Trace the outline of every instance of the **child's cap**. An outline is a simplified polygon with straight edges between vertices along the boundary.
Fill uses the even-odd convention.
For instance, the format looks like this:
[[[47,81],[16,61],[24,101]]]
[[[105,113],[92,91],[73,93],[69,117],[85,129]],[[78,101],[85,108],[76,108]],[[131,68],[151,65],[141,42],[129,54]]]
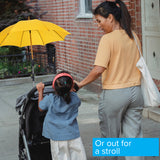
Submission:
[[[56,75],[53,81],[52,86],[54,88],[55,81],[59,78],[65,76],[70,77],[72,80],[73,82],[73,79],[71,75],[67,73],[61,73],[57,75]]]

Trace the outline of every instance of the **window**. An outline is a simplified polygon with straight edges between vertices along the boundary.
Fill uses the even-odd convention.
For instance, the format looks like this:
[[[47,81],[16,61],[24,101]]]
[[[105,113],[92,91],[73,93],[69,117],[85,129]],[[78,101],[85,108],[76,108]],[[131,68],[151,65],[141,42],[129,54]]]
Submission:
[[[93,17],[92,12],[92,0],[79,0],[79,13],[77,17],[78,18],[92,18]]]

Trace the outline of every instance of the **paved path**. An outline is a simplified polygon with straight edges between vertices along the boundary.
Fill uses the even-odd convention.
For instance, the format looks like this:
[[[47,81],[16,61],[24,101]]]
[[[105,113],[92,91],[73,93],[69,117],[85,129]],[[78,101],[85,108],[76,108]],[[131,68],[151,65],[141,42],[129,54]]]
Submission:
[[[17,84],[11,84],[11,83],[7,86],[0,86],[0,110],[1,108],[0,115],[0,160],[18,160],[18,115],[15,110],[16,97],[17,98],[26,93],[32,89],[32,83],[24,83],[18,84],[18,81]],[[95,157],[92,157],[92,138],[94,137],[98,137],[100,136],[99,132],[98,121],[97,111],[98,107],[98,95],[88,91],[84,89],[81,89],[78,93],[82,101],[82,104],[79,111],[79,116],[78,118],[81,135],[86,151],[88,160],[95,160],[99,159]],[[160,123],[154,121],[149,119],[144,118],[142,124],[144,133],[144,137],[159,137],[160,139]],[[144,160],[160,160],[160,157],[146,157],[146,159]],[[120,156],[119,160],[124,160],[124,158]]]

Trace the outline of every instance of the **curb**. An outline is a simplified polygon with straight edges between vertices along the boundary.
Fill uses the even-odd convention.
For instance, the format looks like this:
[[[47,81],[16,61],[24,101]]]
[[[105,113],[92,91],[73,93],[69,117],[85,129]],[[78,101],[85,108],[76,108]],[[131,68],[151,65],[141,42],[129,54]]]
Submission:
[[[14,78],[8,79],[0,80],[0,87],[4,86],[15,85],[27,83],[32,83],[32,81],[31,77],[24,77],[22,78]],[[52,81],[55,75],[56,74],[52,74],[50,75],[36,76],[35,77],[35,83],[48,81]]]

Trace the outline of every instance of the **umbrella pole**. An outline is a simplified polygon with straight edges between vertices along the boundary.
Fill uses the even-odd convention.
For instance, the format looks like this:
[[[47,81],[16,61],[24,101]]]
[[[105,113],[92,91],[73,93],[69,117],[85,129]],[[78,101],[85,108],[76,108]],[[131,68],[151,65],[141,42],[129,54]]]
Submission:
[[[33,87],[35,86],[35,82],[34,71],[34,64],[33,51],[32,44],[31,31],[29,31],[30,35],[30,39],[31,47],[31,54],[32,62],[31,60],[32,68],[32,75]]]
[[[32,68],[32,78],[31,76],[33,83],[33,88],[35,86],[35,82],[34,71],[34,61],[33,58],[31,62]]]

